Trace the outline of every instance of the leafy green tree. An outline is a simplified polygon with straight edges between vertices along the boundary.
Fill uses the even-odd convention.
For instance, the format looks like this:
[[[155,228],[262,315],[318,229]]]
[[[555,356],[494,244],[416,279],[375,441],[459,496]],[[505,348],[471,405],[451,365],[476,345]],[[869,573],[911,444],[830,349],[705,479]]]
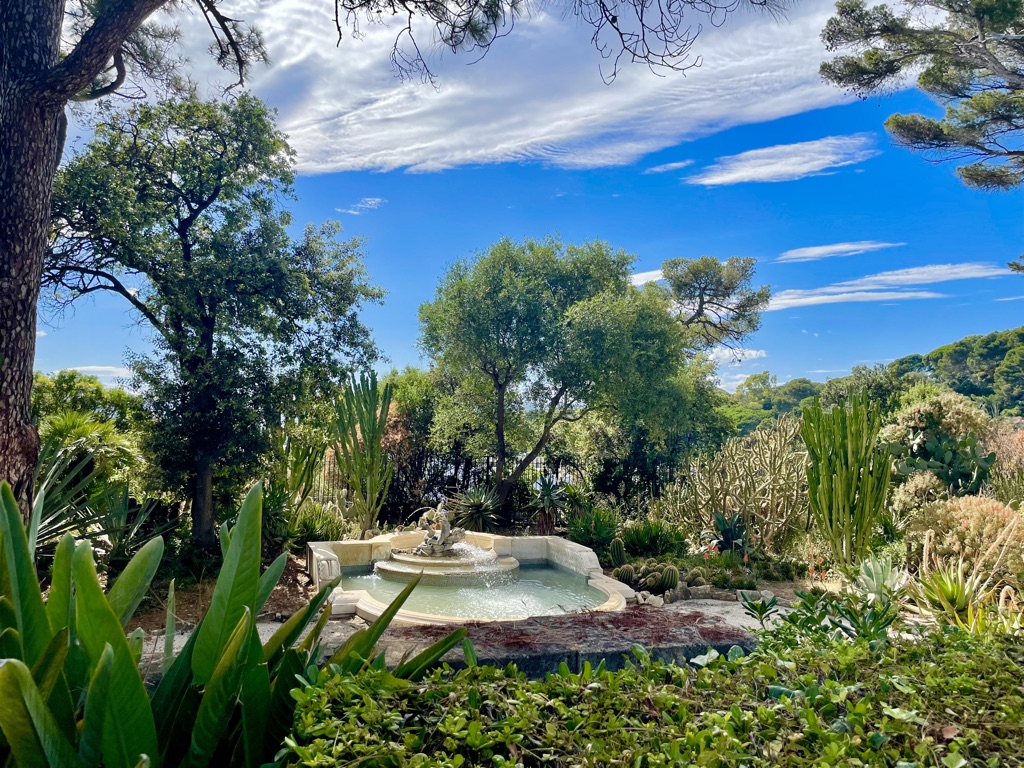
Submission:
[[[203,548],[215,545],[214,481],[219,467],[229,468],[237,484],[250,478],[268,445],[267,428],[293,400],[299,402],[311,391],[326,391],[353,363],[364,366],[375,358],[375,350],[357,314],[359,306],[382,295],[365,281],[358,241],[338,242],[339,226],[308,227],[297,241],[285,231],[290,219],[279,203],[291,193],[292,153],[266,105],[245,93],[224,103],[209,103],[193,98],[109,113],[86,150],[59,173],[54,200],[54,242],[47,261],[46,282],[55,302],[67,302],[100,290],[119,294],[147,323],[156,335],[156,352],[131,360],[136,382],[155,418],[149,446],[158,463],[180,488],[191,488],[193,537]]]
[[[226,9],[224,0],[5,0],[0,5],[0,148],[0,186],[4,201],[0,208],[0,399],[0,476],[11,481],[23,514],[27,514],[38,445],[30,404],[40,279],[48,240],[52,185],[63,152],[68,123],[65,111],[70,102],[101,99],[117,93],[140,97],[148,86],[179,94],[187,84],[180,71],[185,60],[173,54],[179,28],[153,20],[195,9],[202,14],[212,35],[210,49],[218,64],[237,75],[237,84],[243,84],[253,64],[269,61],[260,33]],[[402,71],[432,76],[421,55],[413,30],[433,27],[437,42],[453,51],[486,51],[493,42],[509,32],[520,12],[520,0],[409,0],[400,4],[378,0],[326,0],[317,6],[324,17],[310,17],[309,24],[333,21],[341,39],[346,31],[356,31],[361,17],[376,20],[391,14],[406,17],[397,34],[391,61]],[[688,54],[696,38],[692,19],[695,12],[709,14],[719,24],[725,14],[742,6],[781,11],[778,0],[747,0],[723,5],[690,0],[652,7],[644,0],[627,0],[611,8],[601,0],[584,0],[570,5],[575,15],[591,28],[594,45],[612,62],[608,76],[614,76],[620,61],[641,62],[658,69],[683,70],[695,64]]]
[[[766,370],[760,373],[750,375],[737,386],[735,394],[737,399],[749,407],[764,410],[772,410],[772,391],[778,387],[777,378]]]
[[[865,392],[872,407],[877,407],[883,415],[890,414],[899,407],[899,395],[910,386],[910,382],[896,374],[890,367],[883,364],[877,364],[872,367],[862,365],[854,366],[850,375],[844,377],[828,380],[820,392],[821,405],[826,407],[841,405],[853,394],[861,391]]]
[[[723,262],[708,256],[695,259],[676,258],[665,261],[662,266],[662,273],[671,293],[677,317],[690,333],[690,347],[703,350],[716,345],[735,346],[760,327],[760,312],[767,307],[771,290],[767,285],[754,289],[752,285],[756,259],[732,257]]]
[[[1024,403],[1024,346],[1017,346],[1008,352],[995,370],[994,375],[994,385],[995,391],[1001,402],[1010,407],[1016,408],[1019,416],[1021,414]]]
[[[145,418],[141,397],[118,387],[107,387],[96,377],[71,369],[65,369],[48,376],[36,371],[34,378],[32,404],[32,416],[37,424],[54,414],[64,411],[75,411],[94,414],[103,420],[111,421],[122,432],[131,430]]]
[[[957,0],[916,0],[896,6],[882,4],[870,7],[862,0],[839,0],[835,16],[828,21],[821,37],[829,51],[853,51],[821,64],[821,73],[826,80],[862,96],[900,87],[906,76],[915,76],[918,87],[945,107],[945,114],[940,120],[918,114],[891,116],[885,124],[895,142],[933,157],[956,161],[973,161],[956,168],[961,181],[979,189],[1008,190],[1024,184],[1024,19],[1021,0],[984,0],[964,3]]]
[[[631,256],[598,241],[569,246],[551,238],[518,243],[504,238],[471,261],[459,260],[442,279],[434,301],[420,307],[423,346],[443,375],[459,383],[443,407],[469,413],[469,417],[491,425],[495,460],[495,483],[502,500],[549,441],[557,424],[578,419],[595,408],[615,410],[631,418],[651,407],[662,383],[678,372],[684,353],[684,328],[673,319],[665,291],[653,285],[638,290],[629,283]],[[508,427],[526,422],[532,435],[522,457],[509,448]]]

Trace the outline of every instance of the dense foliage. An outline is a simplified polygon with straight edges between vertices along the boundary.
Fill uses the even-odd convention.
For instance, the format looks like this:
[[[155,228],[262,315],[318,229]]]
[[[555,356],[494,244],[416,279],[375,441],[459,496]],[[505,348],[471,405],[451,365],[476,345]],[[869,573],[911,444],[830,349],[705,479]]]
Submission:
[[[822,607],[817,604],[762,637],[762,644],[748,656],[737,648],[725,657],[712,652],[693,660],[700,668],[670,666],[651,660],[638,648],[635,663],[620,672],[587,666],[577,675],[564,668],[540,680],[529,680],[512,666],[507,668],[473,667],[459,672],[439,671],[418,685],[398,681],[382,672],[352,678],[325,673],[301,694],[296,729],[288,743],[290,765],[440,768],[461,765],[652,766],[692,765],[723,766],[888,765],[945,766],[1024,764],[1019,729],[1024,710],[1019,674],[1024,662],[1024,638],[1003,635],[984,639],[953,631],[875,643],[890,618],[866,619],[873,609],[853,603]],[[863,629],[850,639],[826,619],[848,611]]]

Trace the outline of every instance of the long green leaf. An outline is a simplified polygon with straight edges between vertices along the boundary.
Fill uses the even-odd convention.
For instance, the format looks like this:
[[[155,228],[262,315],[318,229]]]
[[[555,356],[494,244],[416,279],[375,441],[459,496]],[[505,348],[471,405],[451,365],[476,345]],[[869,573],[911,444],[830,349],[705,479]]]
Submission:
[[[462,642],[468,631],[466,627],[460,627],[395,669],[393,673],[396,677],[409,680],[414,682],[420,680],[429,669],[438,663],[443,656]]]
[[[164,642],[162,665],[162,671],[165,675],[170,668],[174,661],[174,641],[176,633],[175,596],[175,580],[171,579],[168,590],[168,594],[165,617]]]
[[[192,669],[197,682],[203,685],[211,680],[216,662],[221,656],[230,636],[244,613],[253,613],[257,602],[260,571],[262,500],[262,486],[258,483],[249,492],[239,513],[236,526],[232,530],[226,555],[211,600],[211,605],[197,633],[196,647],[192,659]]]
[[[30,665],[35,663],[48,644],[52,636],[42,597],[17,503],[9,485],[5,482],[0,482],[0,545],[5,572],[5,583],[14,613],[15,625],[22,644],[23,661]]]
[[[365,662],[370,660],[374,647],[419,582],[419,576],[409,583],[370,626],[355,633],[333,654],[328,663],[338,665],[344,673],[355,673]]]
[[[13,755],[18,768],[73,768],[78,765],[78,759],[71,745],[61,732],[52,716],[45,706],[44,699],[33,680],[28,667],[19,660],[7,659],[0,667],[0,726]]]
[[[271,700],[271,688],[269,671],[265,664],[259,664],[248,668],[242,682],[241,712],[242,716],[241,731],[241,746],[246,768],[257,768],[265,762],[265,757],[272,758],[274,754],[265,755],[264,744]]]
[[[77,633],[88,655],[92,669],[98,664],[106,644],[112,646],[114,658],[111,682],[111,690],[103,726],[102,750],[104,763],[107,768],[133,768],[143,755],[154,756],[158,755],[156,729],[150,702],[120,621],[102,591],[95,571],[90,548],[78,548],[73,559],[73,571],[76,590],[76,619]]]
[[[114,661],[113,648],[106,643],[91,677],[86,693],[81,734],[79,742],[79,756],[82,763],[86,768],[99,768],[102,761],[102,741],[103,727],[106,716]]]
[[[320,589],[316,596],[308,603],[299,609],[285,622],[281,625],[264,645],[263,650],[263,659],[272,669],[277,656],[294,643],[308,625],[312,618],[317,615],[331,593],[341,579],[337,578]]]
[[[74,537],[69,533],[60,540],[55,551],[51,575],[51,584],[46,604],[46,611],[52,632],[56,632],[63,627],[70,627],[72,623],[72,582],[71,565],[75,547]]]
[[[272,754],[278,748],[294,726],[294,714],[298,701],[291,695],[291,691],[301,685],[296,677],[304,671],[305,661],[302,655],[294,649],[290,649],[285,652],[273,681],[268,713],[264,743],[265,754]]]
[[[228,638],[221,655],[216,662],[211,678],[205,689],[192,732],[191,744],[182,768],[204,768],[209,764],[222,737],[227,728],[239,697],[242,682],[249,662],[250,634],[253,628],[251,615],[247,607],[243,607],[243,612]]]
[[[258,616],[279,581],[287,563],[287,554],[282,554],[272,562],[259,579],[257,594],[257,599],[254,612],[254,616]]]
[[[189,690],[197,690],[192,684],[192,658],[197,633],[194,631],[187,640],[183,648],[163,675],[152,698],[152,709],[158,728],[158,742],[161,756],[165,756],[180,728],[182,720],[179,716]],[[189,730],[193,720],[188,719]]]
[[[126,625],[149,590],[163,556],[164,544],[162,537],[158,536],[146,543],[136,554],[127,565],[108,592],[108,600],[113,610],[120,620],[122,627]]]

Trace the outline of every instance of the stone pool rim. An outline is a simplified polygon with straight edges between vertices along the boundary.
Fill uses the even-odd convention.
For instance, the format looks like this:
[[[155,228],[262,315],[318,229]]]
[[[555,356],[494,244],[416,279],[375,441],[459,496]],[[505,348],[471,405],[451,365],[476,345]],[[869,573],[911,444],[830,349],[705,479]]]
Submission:
[[[599,612],[621,611],[635,595],[630,587],[605,575],[596,555],[590,548],[555,536],[507,536],[495,534],[467,532],[465,542],[484,549],[492,549],[500,557],[513,557],[524,565],[548,566],[581,576],[588,584],[606,595],[606,601],[588,610]],[[419,544],[425,535],[423,530],[383,534],[368,540],[313,542],[307,543],[307,568],[315,590],[345,570],[372,567],[377,561],[389,559],[393,549],[409,549]],[[355,614],[367,621],[374,621],[388,606],[361,590],[346,591],[339,587],[330,596],[332,616],[339,618]],[[462,624],[484,622],[516,622],[529,617],[495,619],[486,617],[462,617],[418,612],[402,609],[395,618],[395,625],[440,624]]]

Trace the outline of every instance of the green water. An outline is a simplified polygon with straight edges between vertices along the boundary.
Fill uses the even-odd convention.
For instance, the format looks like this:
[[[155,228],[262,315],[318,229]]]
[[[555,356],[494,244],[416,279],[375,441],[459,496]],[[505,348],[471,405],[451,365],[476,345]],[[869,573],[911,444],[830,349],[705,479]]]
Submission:
[[[588,585],[584,577],[555,568],[523,566],[517,580],[510,583],[465,587],[418,585],[402,609],[409,611],[466,618],[511,619],[563,614],[591,609],[607,601],[607,594]],[[343,576],[342,586],[346,590],[364,590],[381,603],[388,603],[401,592],[405,584],[387,580],[373,574],[353,574]]]

